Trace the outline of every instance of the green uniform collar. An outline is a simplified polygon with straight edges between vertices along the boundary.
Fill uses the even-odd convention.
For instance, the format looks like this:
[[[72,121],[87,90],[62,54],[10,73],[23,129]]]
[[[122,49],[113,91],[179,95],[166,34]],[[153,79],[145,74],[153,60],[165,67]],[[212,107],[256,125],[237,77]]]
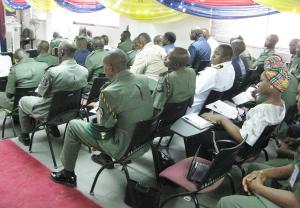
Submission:
[[[110,81],[113,82],[120,80],[125,79],[127,79],[125,78],[129,76],[133,73],[129,72],[130,71],[126,69],[124,70],[123,70],[116,74],[115,77]]]
[[[36,61],[32,58],[22,58],[19,63],[24,63],[33,62]]]
[[[37,56],[38,57],[44,57],[51,56],[47,53],[42,53]]]
[[[69,60],[64,60],[63,63],[62,61],[60,65],[65,65],[76,64],[78,63],[74,60],[76,59],[67,59]]]

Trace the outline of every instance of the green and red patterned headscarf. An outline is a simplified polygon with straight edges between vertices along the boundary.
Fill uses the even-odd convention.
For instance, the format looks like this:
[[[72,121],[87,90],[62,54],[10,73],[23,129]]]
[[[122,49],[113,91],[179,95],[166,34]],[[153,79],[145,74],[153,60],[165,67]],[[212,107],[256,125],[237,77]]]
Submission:
[[[264,61],[264,66],[265,74],[268,79],[273,87],[279,91],[282,92],[288,87],[288,81],[289,79],[288,70],[284,63],[282,59],[279,55],[274,54],[270,56]]]

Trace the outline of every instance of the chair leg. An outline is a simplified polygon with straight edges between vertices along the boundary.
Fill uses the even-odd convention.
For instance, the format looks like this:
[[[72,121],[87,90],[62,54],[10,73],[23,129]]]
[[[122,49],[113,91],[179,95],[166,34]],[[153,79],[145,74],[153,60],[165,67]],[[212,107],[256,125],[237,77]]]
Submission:
[[[265,148],[264,150],[263,148],[263,150],[265,157],[265,161],[268,161],[269,160],[268,153]]]
[[[159,141],[157,145],[157,147],[159,147],[163,138],[164,137],[160,137]]]
[[[173,133],[169,140],[166,146],[168,148],[173,138],[174,134]]]
[[[94,195],[94,189],[97,182],[99,176],[105,168],[106,168],[110,165],[115,163],[113,162],[111,163],[109,163],[101,167],[99,171],[97,173],[94,179],[92,186],[90,190],[90,194],[93,195]]]
[[[191,196],[194,202],[195,206],[195,208],[200,208],[199,202],[197,198],[197,194],[192,194]]]
[[[229,173],[225,174],[228,176],[230,183],[233,196],[235,193],[236,193],[233,179],[231,174]]]
[[[16,133],[15,128],[13,117],[11,117],[12,129],[13,129],[14,137],[16,137]]]
[[[89,122],[89,113],[86,107],[85,110],[85,111],[87,122]]]
[[[246,176],[246,173],[244,169],[241,165],[238,165],[239,170],[240,169],[242,176],[242,178]]]
[[[53,149],[51,140],[49,134],[48,130],[46,128],[47,138],[48,142],[52,158],[54,165],[55,170],[57,167],[56,161]]]
[[[63,141],[65,141],[65,138],[66,132],[69,122],[67,122],[65,128],[63,136]]]
[[[6,123],[7,115],[5,115],[2,125],[2,138],[4,138],[5,125]]]
[[[34,135],[36,131],[40,126],[36,126],[33,131],[30,138],[29,152],[32,153],[32,147]]]

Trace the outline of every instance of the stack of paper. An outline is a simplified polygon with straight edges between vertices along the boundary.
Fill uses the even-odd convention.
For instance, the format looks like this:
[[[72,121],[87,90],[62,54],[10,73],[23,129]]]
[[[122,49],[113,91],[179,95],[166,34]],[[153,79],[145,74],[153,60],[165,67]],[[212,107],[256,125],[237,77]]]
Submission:
[[[187,115],[186,115],[182,117],[184,121],[185,121],[189,123],[195,127],[199,129],[203,129],[208,128],[214,125],[210,122],[206,120],[199,116],[198,115],[197,113],[192,113]]]
[[[238,114],[238,112],[237,108],[230,105],[220,100],[217,101],[208,105],[206,105],[206,108],[210,109],[218,113],[223,115],[228,118],[233,119],[237,118]]]
[[[249,87],[245,92],[243,92],[232,98],[232,100],[236,105],[240,105],[246,103],[250,101],[255,101],[255,99],[252,95],[252,92],[257,89],[253,87]]]

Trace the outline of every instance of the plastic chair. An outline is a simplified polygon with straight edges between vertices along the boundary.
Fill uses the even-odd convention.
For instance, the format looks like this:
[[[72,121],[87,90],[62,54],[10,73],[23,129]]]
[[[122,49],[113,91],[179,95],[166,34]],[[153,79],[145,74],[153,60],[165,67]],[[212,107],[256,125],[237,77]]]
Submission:
[[[78,89],[80,90],[72,91],[65,91],[55,92],[52,100],[51,103],[48,116],[46,120],[35,120],[35,127],[31,135],[30,141],[29,152],[32,153],[32,147],[34,135],[37,130],[41,127],[43,126],[44,127],[58,125],[62,124],[67,123],[65,129],[63,139],[65,136],[65,134],[69,121],[76,118],[81,115],[80,114],[80,105],[81,99],[82,89]],[[46,129],[47,138],[52,158],[54,164],[54,168],[57,168],[55,157],[52,146],[51,140],[50,140],[48,128],[44,128]]]
[[[2,138],[4,138],[5,130],[5,126],[7,118],[10,118],[11,120],[12,125],[13,129],[14,136],[16,137],[15,127],[14,125],[13,116],[19,115],[18,114],[18,108],[19,100],[24,96],[31,96],[35,94],[35,91],[36,87],[26,88],[18,88],[17,86],[16,90],[16,94],[15,92],[14,99],[13,108],[12,110],[6,109],[1,109],[5,111],[5,116],[2,125]]]
[[[241,148],[244,144],[244,142],[234,147],[221,149],[220,151],[216,148],[217,155],[211,162],[203,158],[199,157],[196,158],[196,161],[209,166],[207,171],[203,173],[204,175],[199,183],[195,182],[192,182],[187,179],[187,176],[193,157],[186,158],[178,162],[166,169],[160,173],[160,177],[164,178],[176,184],[186,190],[185,192],[177,194],[171,196],[166,199],[161,203],[160,208],[164,207],[169,201],[177,197],[191,196],[194,202],[196,208],[200,208],[199,202],[197,198],[197,194],[210,192],[214,190],[220,186],[224,180],[225,176],[229,177],[233,195],[235,193],[234,184],[230,173],[229,172],[232,168],[232,166],[237,164],[240,160],[238,154]]]
[[[173,123],[184,115],[185,115],[187,108],[191,105],[192,101],[192,97],[180,103],[166,103],[163,110],[160,115],[158,119],[158,126],[155,132],[154,138],[155,137],[160,137],[158,144],[158,146],[160,145],[161,141],[164,136],[171,136],[171,137],[167,145],[167,147],[169,146],[172,140],[174,134],[170,129]]]
[[[121,158],[111,162],[111,163],[106,164],[100,168],[95,177],[90,191],[90,194],[94,195],[94,189],[97,182],[99,176],[102,172],[105,169],[110,166],[116,164],[120,164],[122,167],[122,169],[124,172],[128,183],[130,179],[127,167],[128,163],[130,163],[130,160],[134,158],[134,154],[145,148],[149,146],[153,139],[153,134],[157,126],[157,116],[154,117],[148,120],[138,122],[133,133],[130,144],[125,154]]]
[[[242,169],[242,164],[245,162],[249,162],[254,160],[258,158],[258,157],[262,150],[264,152],[265,160],[268,161],[269,159],[267,151],[265,149],[267,146],[274,130],[276,126],[277,125],[270,125],[272,126],[267,126],[264,130],[261,135],[253,146],[248,145],[245,141],[245,143],[242,147],[240,151],[240,157],[243,158],[242,162],[238,163],[237,165],[241,171],[242,175],[245,176],[245,172],[243,168]],[[235,141],[231,140],[218,140],[216,142],[219,147],[230,146],[234,146],[238,144]]]
[[[96,77],[91,88],[90,93],[89,93],[87,98],[82,105],[81,110],[84,114],[84,117],[86,117],[88,122],[89,120],[89,110],[88,105],[93,102],[95,102],[99,100],[100,90],[103,85],[110,80],[107,79],[109,78],[103,77],[98,77],[97,79]]]
[[[8,77],[7,76],[5,77],[0,77],[0,92],[5,92],[6,88],[7,81]]]

